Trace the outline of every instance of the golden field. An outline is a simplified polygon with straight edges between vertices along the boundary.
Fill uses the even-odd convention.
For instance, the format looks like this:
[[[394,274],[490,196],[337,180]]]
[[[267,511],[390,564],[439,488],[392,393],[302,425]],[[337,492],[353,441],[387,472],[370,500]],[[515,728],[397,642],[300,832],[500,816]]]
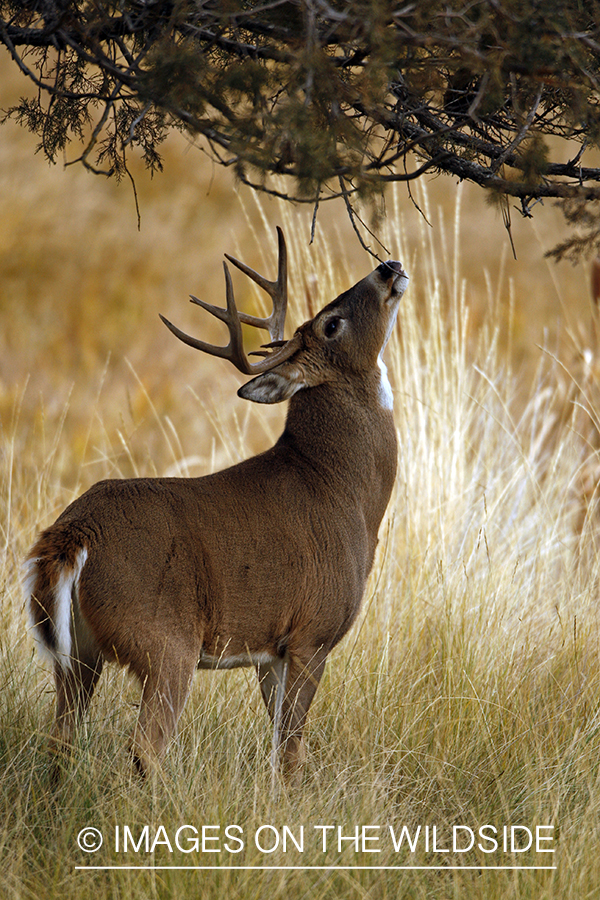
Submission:
[[[360,621],[333,654],[309,717],[307,771],[299,791],[270,794],[270,728],[251,672],[199,673],[162,775],[144,784],[132,774],[125,749],[140,690],[115,668],[103,675],[82,734],[56,785],[45,744],[53,713],[53,681],[33,653],[20,590],[20,564],[38,529],[50,523],[69,501],[100,477],[209,473],[267,445],[281,430],[285,409],[252,406],[237,398],[238,376],[223,362],[205,358],[176,342],[159,321],[159,311],[192,333],[218,340],[221,332],[185,299],[191,293],[220,305],[224,299],[222,253],[232,253],[267,275],[275,271],[275,224],[285,227],[291,259],[291,317],[295,325],[375,267],[357,242],[340,204],[323,208],[314,244],[309,246],[311,211],[264,198],[260,203],[179,136],[165,147],[165,173],[151,180],[133,164],[142,216],[139,232],[131,186],[94,177],[78,167],[49,166],[35,151],[35,139],[8,123],[0,129],[0,335],[0,540],[2,546],[0,640],[0,896],[8,898],[300,898],[593,899],[600,881],[600,690],[597,523],[589,481],[595,477],[594,369],[587,268],[547,263],[543,253],[562,238],[562,218],[552,206],[536,207],[533,223],[512,212],[516,262],[501,221],[476,191],[437,179],[413,189],[428,222],[400,187],[389,195],[379,234],[389,256],[403,260],[412,279],[386,356],[393,385],[400,447],[398,477]],[[0,106],[8,106],[25,87],[5,60],[0,67]],[[87,827],[99,828],[105,840],[97,854],[81,851],[76,838]],[[250,310],[262,301],[241,276],[235,276],[237,303]],[[523,840],[537,829],[542,839],[528,851],[505,843],[504,834]],[[405,825],[416,846],[393,844]],[[205,851],[188,840],[205,827]],[[137,848],[122,849],[126,826]],[[234,825],[244,849],[224,835]],[[591,368],[583,368],[583,350],[591,351]]]

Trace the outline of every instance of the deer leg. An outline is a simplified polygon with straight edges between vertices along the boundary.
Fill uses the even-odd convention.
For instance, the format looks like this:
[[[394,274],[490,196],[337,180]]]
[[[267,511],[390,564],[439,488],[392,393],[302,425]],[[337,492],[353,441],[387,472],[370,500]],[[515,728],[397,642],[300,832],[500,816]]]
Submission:
[[[58,750],[72,743],[76,728],[87,710],[103,667],[103,658],[101,650],[81,613],[78,597],[78,587],[73,587],[70,625],[72,644],[70,660],[60,658],[55,661],[54,670],[56,690],[56,718],[51,734],[51,749]]]
[[[273,724],[273,730],[271,756],[271,764],[273,772],[277,770],[281,733],[283,704],[289,668],[289,658],[287,654],[283,657],[278,657],[270,664],[257,665],[256,668],[262,696]]]
[[[169,742],[175,733],[176,727],[187,698],[196,666],[198,653],[179,656],[174,660],[168,660],[164,654],[157,667],[150,670],[143,679],[143,686],[139,719],[132,739],[131,750],[136,767],[143,775],[153,768],[163,755]]]
[[[88,707],[102,670],[103,661],[100,653],[85,655],[83,659],[77,658],[71,659],[71,667],[67,668],[57,661],[55,665],[56,707],[56,718],[51,734],[51,750],[58,751],[72,743],[76,728]]]
[[[305,652],[301,654],[289,652],[282,658],[275,661],[270,665],[257,666],[262,695],[273,722],[273,746],[271,758],[273,767],[281,760],[284,774],[287,780],[297,781],[305,756],[302,735],[308,711],[313,699],[324,670],[326,655],[321,649],[310,654]]]

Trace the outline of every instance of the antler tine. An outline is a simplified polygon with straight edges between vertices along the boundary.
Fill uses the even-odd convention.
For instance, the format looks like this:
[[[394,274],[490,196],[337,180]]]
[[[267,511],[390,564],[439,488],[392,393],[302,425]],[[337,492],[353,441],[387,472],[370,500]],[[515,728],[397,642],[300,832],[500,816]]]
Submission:
[[[273,303],[273,310],[270,316],[263,318],[254,316],[244,313],[239,313],[239,318],[242,323],[268,330],[272,342],[283,340],[286,313],[287,309],[287,250],[284,236],[281,228],[277,225],[278,245],[278,273],[276,281],[270,281],[242,262],[225,253],[226,258],[241,271],[249,277],[271,296]]]
[[[160,317],[164,323],[178,339],[196,349],[214,356],[230,360],[236,368],[244,374],[251,374],[257,370],[247,359],[243,350],[243,342],[240,319],[236,306],[230,273],[226,263],[223,263],[226,283],[226,297],[227,305],[226,310],[205,302],[194,296],[190,296],[190,300],[201,307],[226,324],[229,331],[230,339],[228,344],[224,347],[213,345],[187,334],[174,325],[161,314]]]
[[[176,337],[184,343],[196,349],[214,356],[222,358],[229,358],[229,346],[225,347],[220,347],[206,343],[185,333],[166,318],[166,317],[159,313],[159,316],[162,321]]]
[[[229,342],[225,347],[213,345],[187,334],[174,325],[161,314],[161,320],[179,340],[196,349],[217,357],[227,359],[240,371],[246,375],[254,375],[264,373],[290,357],[299,348],[299,338],[295,337],[286,342],[279,337],[274,337],[274,330],[282,336],[287,302],[287,263],[285,243],[282,231],[278,227],[279,243],[279,262],[277,282],[269,282],[244,264],[227,256],[235,265],[252,278],[272,296],[274,308],[270,317],[263,319],[239,312],[236,307],[231,276],[227,263],[223,263],[226,285],[226,309],[217,307],[194,296],[190,297],[191,301],[225,323],[229,331]],[[251,363],[244,352],[241,322],[269,329],[272,339],[271,344],[263,345],[271,350],[257,351],[256,355],[265,357],[259,362]]]

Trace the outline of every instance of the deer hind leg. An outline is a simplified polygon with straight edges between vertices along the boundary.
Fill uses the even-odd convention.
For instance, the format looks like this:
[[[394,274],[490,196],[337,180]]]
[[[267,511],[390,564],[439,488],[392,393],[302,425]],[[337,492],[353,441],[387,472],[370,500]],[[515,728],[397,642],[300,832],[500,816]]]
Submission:
[[[56,716],[50,739],[51,749],[58,752],[72,743],[76,729],[88,707],[102,670],[103,661],[101,654],[81,659],[71,659],[71,664],[68,668],[60,662],[56,662],[54,671],[56,690]]]
[[[185,654],[172,652],[169,656],[165,651],[156,663],[150,666],[146,674],[139,675],[143,685],[140,713],[131,744],[131,750],[134,762],[140,773],[144,775],[153,769],[164,754],[167,746],[175,732],[178,721],[185,705],[197,663],[198,653],[193,651]]]
[[[257,669],[262,695],[273,723],[273,743],[271,759],[274,769],[281,760],[284,775],[288,781],[298,781],[305,758],[305,752],[302,735],[308,712],[324,670],[326,655],[321,649],[311,653],[303,652],[302,654],[290,652],[269,664],[260,664]]]
[[[91,633],[81,615],[77,601],[72,608],[70,629],[72,638],[71,654],[68,659],[57,657],[54,666],[54,672],[56,691],[56,718],[51,734],[51,749],[58,751],[72,743],[77,728],[90,703],[103,666],[103,656]]]

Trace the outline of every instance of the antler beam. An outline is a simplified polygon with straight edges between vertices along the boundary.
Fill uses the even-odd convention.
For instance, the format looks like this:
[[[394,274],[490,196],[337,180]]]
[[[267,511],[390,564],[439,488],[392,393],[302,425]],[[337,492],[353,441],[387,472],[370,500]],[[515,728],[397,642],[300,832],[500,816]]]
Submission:
[[[273,310],[269,316],[262,318],[238,311],[235,301],[232,280],[227,264],[223,263],[226,286],[226,308],[217,307],[194,296],[189,297],[193,302],[227,325],[230,337],[229,342],[226,346],[213,345],[185,333],[163,316],[159,317],[178,339],[196,349],[217,357],[227,359],[243,374],[252,375],[264,373],[290,357],[298,347],[298,339],[283,342],[285,320],[287,309],[287,250],[282,229],[277,225],[278,243],[278,273],[276,281],[270,281],[242,262],[226,254],[227,259],[268,293],[273,302]],[[250,362],[243,347],[242,323],[269,331],[271,343],[263,346],[277,348],[271,351],[257,351],[265,359],[255,363]]]

